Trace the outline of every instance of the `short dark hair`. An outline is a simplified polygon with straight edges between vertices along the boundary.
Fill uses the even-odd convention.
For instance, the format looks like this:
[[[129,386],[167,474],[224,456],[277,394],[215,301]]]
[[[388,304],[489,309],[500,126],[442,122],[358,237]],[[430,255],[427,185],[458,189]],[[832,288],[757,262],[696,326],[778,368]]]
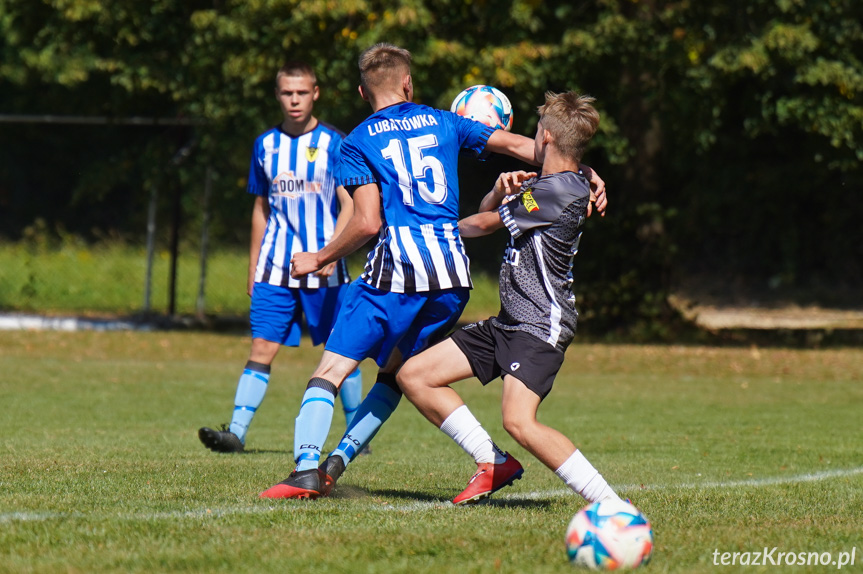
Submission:
[[[366,88],[373,90],[379,86],[392,84],[400,81],[406,75],[410,74],[411,55],[409,51],[388,43],[378,43],[364,51],[359,58],[359,66],[361,85]]]
[[[302,76],[309,76],[313,80],[313,84],[317,85],[317,79],[313,68],[307,63],[300,61],[289,61],[279,68],[275,78],[276,84],[281,76],[287,76],[293,77]]]

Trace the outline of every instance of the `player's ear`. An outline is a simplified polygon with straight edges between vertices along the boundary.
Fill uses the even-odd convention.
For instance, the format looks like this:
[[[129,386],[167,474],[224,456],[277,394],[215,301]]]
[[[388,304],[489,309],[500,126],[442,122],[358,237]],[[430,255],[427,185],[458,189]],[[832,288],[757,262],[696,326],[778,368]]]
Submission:
[[[405,96],[408,101],[412,101],[413,97],[413,93],[412,78],[410,74],[409,74],[404,77],[403,82],[403,90]]]
[[[359,94],[363,100],[369,102],[369,98],[362,85],[358,85],[358,90]]]
[[[319,86],[317,85],[315,85],[313,89],[313,102],[318,100],[319,96]]]

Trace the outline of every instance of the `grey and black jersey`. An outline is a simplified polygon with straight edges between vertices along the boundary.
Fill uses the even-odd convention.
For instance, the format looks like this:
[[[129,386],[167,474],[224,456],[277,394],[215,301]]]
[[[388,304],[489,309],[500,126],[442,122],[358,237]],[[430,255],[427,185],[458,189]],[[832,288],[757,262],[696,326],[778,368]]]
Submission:
[[[500,287],[501,311],[492,323],[501,329],[525,331],[564,351],[571,342],[576,328],[577,314],[572,286],[572,270],[573,258],[577,251],[589,199],[589,183],[582,174],[568,171],[530,179],[523,184],[523,192],[510,201],[500,206],[499,213],[511,236],[500,271]]]

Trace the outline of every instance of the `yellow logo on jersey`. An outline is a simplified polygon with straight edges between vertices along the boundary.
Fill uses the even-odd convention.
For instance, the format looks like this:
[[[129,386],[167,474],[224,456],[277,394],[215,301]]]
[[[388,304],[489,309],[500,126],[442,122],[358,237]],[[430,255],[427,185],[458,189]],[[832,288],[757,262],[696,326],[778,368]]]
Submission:
[[[539,206],[535,199],[534,199],[530,190],[528,190],[522,194],[522,202],[526,209],[530,212],[534,211],[539,210]]]
[[[314,162],[318,154],[319,149],[316,147],[307,147],[306,150],[306,157],[309,162]]]

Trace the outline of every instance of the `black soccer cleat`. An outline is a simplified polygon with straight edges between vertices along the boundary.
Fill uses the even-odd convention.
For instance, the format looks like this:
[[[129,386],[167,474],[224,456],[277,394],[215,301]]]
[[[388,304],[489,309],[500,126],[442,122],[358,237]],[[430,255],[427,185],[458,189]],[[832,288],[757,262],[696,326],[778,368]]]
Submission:
[[[238,453],[244,451],[244,445],[237,436],[233,432],[229,431],[227,426],[223,424],[220,431],[205,427],[200,428],[198,432],[198,436],[202,443],[209,449],[215,452],[224,453]]]
[[[309,499],[313,500],[317,498],[321,495],[321,486],[320,469],[310,469],[308,470],[291,472],[288,478],[259,494],[259,498],[286,499]]]
[[[318,470],[321,482],[320,487],[320,495],[327,496],[331,493],[340,477],[346,468],[342,458],[337,456],[330,456],[319,466]]]

